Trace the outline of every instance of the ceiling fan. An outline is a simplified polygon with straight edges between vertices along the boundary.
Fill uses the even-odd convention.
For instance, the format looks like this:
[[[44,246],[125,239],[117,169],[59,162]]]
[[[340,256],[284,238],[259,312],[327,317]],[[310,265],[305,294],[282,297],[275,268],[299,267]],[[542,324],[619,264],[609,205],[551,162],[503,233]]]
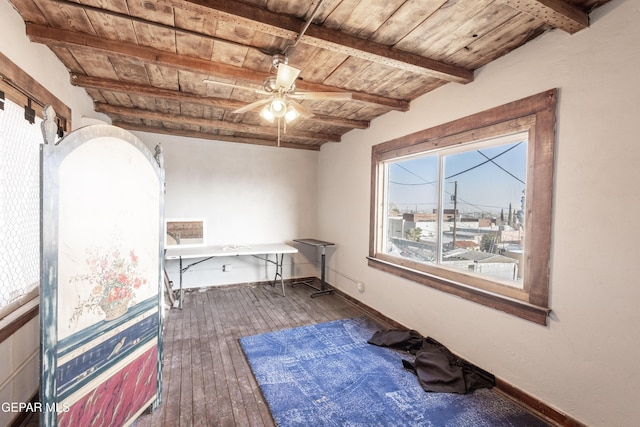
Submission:
[[[276,120],[284,119],[285,125],[299,117],[306,118],[313,116],[313,112],[295,100],[323,100],[346,101],[351,100],[351,92],[314,92],[296,91],[295,83],[301,70],[289,65],[287,56],[280,54],[273,55],[272,65],[277,69],[277,74],[268,77],[264,80],[262,89],[256,89],[246,86],[226,83],[213,80],[205,79],[205,83],[214,84],[252,91],[258,94],[267,96],[266,98],[250,103],[243,107],[237,109],[231,112],[241,114],[262,107],[259,114],[262,118],[272,123]]]

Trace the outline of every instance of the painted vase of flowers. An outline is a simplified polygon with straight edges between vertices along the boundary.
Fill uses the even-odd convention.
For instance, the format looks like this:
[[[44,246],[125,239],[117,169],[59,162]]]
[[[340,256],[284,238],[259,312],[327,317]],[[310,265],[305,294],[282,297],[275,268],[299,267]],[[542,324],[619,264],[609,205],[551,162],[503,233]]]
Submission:
[[[101,250],[97,248],[88,249],[88,256],[85,260],[89,273],[74,276],[71,281],[81,281],[90,283],[93,287],[88,298],[80,301],[76,306],[70,320],[70,325],[87,312],[99,313],[103,312],[107,321],[115,319],[126,313],[130,304],[135,298],[135,291],[148,283],[139,270],[139,259],[134,250],[124,253],[119,249]]]

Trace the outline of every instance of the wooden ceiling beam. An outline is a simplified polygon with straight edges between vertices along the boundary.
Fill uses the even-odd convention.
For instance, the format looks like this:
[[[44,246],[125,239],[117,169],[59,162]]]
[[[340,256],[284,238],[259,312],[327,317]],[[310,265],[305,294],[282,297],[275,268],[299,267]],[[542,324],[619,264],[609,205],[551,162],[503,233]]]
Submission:
[[[566,1],[560,0],[503,0],[504,3],[517,10],[528,14],[554,27],[569,33],[573,34],[589,26],[589,18],[587,13],[578,7]]]
[[[203,96],[191,93],[128,82],[89,76],[83,74],[71,73],[71,84],[86,88],[122,93],[146,96],[161,99],[178,102],[183,102],[212,107],[234,110],[246,106],[247,102],[207,96]],[[370,121],[348,119],[323,115],[315,115],[305,120],[324,123],[329,125],[350,128],[366,129],[370,126]]]
[[[443,80],[460,83],[468,83],[474,80],[473,70],[458,67],[388,46],[362,39],[349,34],[329,29],[312,23],[307,29],[300,42],[310,45],[407,71]],[[272,35],[291,40],[295,39],[303,26],[304,22],[295,17],[276,13],[238,1],[226,0],[193,0],[177,1],[171,1],[177,8],[189,3],[222,14],[226,20]]]
[[[110,115],[114,115],[126,117],[133,117],[137,119],[152,120],[180,124],[222,129],[237,132],[260,135],[269,135],[277,138],[278,134],[278,128],[271,126],[257,126],[225,121],[182,115],[177,116],[172,114],[135,108],[124,107],[101,103],[95,103],[95,111]],[[305,139],[337,142],[341,142],[341,135],[336,135],[302,131],[298,131],[294,129],[288,129],[286,135],[290,137]]]
[[[101,51],[108,55],[112,55],[131,60],[143,61],[176,69],[213,76],[250,82],[261,86],[267,75],[256,71],[203,59],[159,50],[149,47],[129,44],[118,41],[92,36],[88,34],[32,23],[26,23],[26,34],[33,42],[56,46],[69,49],[82,48]],[[408,101],[379,96],[363,92],[351,91],[353,101],[357,101],[375,104],[393,110],[408,111],[409,107]],[[295,84],[299,90],[320,91],[345,91],[335,87],[300,81]]]
[[[136,124],[124,121],[116,121],[111,122],[113,125],[127,130],[169,135],[212,140],[268,146],[278,146],[277,140],[269,139],[241,137],[236,137],[197,131],[184,130],[142,125],[143,124]],[[285,141],[280,141],[280,147],[287,148],[301,149],[319,151],[322,144],[302,144]]]

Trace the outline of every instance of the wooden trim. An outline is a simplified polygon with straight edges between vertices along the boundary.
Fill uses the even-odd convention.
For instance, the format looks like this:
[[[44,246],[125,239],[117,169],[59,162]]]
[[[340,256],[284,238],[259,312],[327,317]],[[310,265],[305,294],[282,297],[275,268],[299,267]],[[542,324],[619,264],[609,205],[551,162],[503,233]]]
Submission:
[[[390,151],[398,150],[418,144],[430,141],[437,145],[434,141],[444,137],[458,134],[482,128],[507,121],[524,117],[541,112],[551,107],[555,112],[555,105],[557,97],[558,89],[552,89],[544,92],[499,106],[468,116],[391,140],[374,146],[372,151],[379,156]],[[407,151],[407,155],[413,151]]]
[[[34,306],[17,315],[7,323],[7,325],[0,330],[0,343],[3,342],[14,334],[22,327],[39,314],[39,304],[35,304]],[[19,312],[23,306],[13,312],[12,314]],[[6,316],[10,317],[11,315]]]
[[[522,289],[507,284],[503,284],[495,280],[475,275],[466,274],[465,272],[454,268],[448,268],[438,265],[431,265],[404,258],[400,258],[381,253],[378,253],[373,259],[385,264],[397,266],[438,281],[442,280],[455,286],[459,286],[463,288],[473,287],[475,289],[492,294],[501,295],[505,297],[527,302],[529,299],[529,294]]]
[[[47,105],[52,105],[58,117],[62,119],[61,124],[65,132],[69,132],[72,128],[71,116],[71,109],[48,90],[34,79],[30,75],[15,64],[10,59],[0,52],[0,82],[9,85],[24,96],[29,98],[41,107],[37,111],[37,115],[42,118],[42,108]]]
[[[497,294],[485,291],[481,289],[447,280],[444,278],[426,274],[423,272],[408,268],[373,257],[368,257],[368,266],[400,277],[409,280],[452,294],[470,301],[484,305],[541,325],[546,326],[548,315],[551,310],[545,307],[540,307],[523,301]]]
[[[369,314],[374,318],[379,319],[388,324],[391,328],[400,329],[407,329],[404,325],[388,317],[359,300],[340,290],[331,285],[326,284],[327,287],[333,289],[335,293],[346,300],[350,303]],[[320,279],[314,278],[318,281]]]
[[[451,147],[465,143],[471,143],[498,136],[514,134],[524,132],[536,125],[537,119],[536,114],[530,114],[522,116],[510,118],[495,123],[491,122],[484,123],[480,126],[472,128],[460,127],[453,129],[454,133],[446,134],[436,138],[431,138],[418,142],[413,142],[408,146],[404,146],[385,151],[380,151],[376,157],[378,161],[382,161],[414,154],[418,152],[423,152]]]

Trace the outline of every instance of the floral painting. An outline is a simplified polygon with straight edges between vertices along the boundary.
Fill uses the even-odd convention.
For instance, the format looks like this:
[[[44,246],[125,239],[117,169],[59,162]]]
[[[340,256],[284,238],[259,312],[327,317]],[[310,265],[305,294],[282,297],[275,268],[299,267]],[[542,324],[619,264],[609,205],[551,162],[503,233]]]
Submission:
[[[73,325],[84,312],[98,313],[103,312],[106,320],[112,320],[126,313],[129,306],[136,304],[136,291],[142,287],[148,285],[148,280],[139,269],[139,259],[133,248],[127,252],[114,247],[106,251],[99,248],[90,248],[85,262],[88,269],[88,273],[74,276],[71,280],[80,282],[84,281],[89,283],[93,286],[89,297],[83,300],[75,308],[69,321]]]
[[[155,173],[145,158],[140,158],[136,149],[125,144],[92,140],[75,149],[60,166],[59,222],[59,263],[58,338],[62,339],[102,322],[121,318],[130,308],[158,294],[160,255],[161,224],[158,211],[159,187]]]

